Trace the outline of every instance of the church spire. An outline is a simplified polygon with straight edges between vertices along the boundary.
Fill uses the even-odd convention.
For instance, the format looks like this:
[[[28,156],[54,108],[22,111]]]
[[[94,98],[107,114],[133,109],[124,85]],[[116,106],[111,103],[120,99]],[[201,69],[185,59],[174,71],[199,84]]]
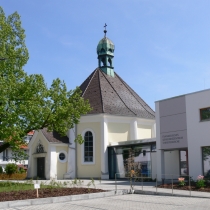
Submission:
[[[104,29],[105,27],[104,34],[104,38],[100,40],[97,47],[98,61],[98,67],[105,73],[110,76],[114,77],[114,69],[113,65],[114,51],[115,48],[113,42],[109,39],[106,36],[107,31],[106,28],[107,24],[105,23]]]
[[[106,38],[106,34],[107,32],[106,28],[107,24],[105,22],[104,29],[105,27],[104,34],[104,38]]]

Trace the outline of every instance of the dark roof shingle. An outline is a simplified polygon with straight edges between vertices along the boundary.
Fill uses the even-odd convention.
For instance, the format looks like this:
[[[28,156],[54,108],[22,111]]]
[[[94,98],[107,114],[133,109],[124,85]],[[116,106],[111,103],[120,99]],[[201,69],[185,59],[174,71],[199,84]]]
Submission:
[[[41,129],[41,130],[43,134],[49,142],[54,143],[67,143],[65,144],[69,143],[69,138],[66,136],[61,136],[58,132],[54,131],[50,132],[47,131],[47,128],[43,128],[45,129]]]
[[[105,74],[101,69],[97,68],[82,84],[80,87],[82,91],[82,95],[84,99],[88,99],[92,109],[88,114],[108,113],[107,114],[127,116],[134,116],[142,118],[151,119],[155,119],[155,113],[145,102],[132,88],[127,85],[127,83],[120,78],[116,72],[114,78]]]

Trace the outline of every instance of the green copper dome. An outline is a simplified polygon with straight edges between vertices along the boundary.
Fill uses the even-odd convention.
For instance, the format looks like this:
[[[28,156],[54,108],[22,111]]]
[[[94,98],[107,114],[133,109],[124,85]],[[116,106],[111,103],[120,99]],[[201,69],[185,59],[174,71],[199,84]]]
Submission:
[[[104,38],[100,40],[97,46],[97,54],[100,55],[108,54],[109,55],[113,55],[115,47],[114,46],[113,42],[109,39],[106,37],[104,37]]]

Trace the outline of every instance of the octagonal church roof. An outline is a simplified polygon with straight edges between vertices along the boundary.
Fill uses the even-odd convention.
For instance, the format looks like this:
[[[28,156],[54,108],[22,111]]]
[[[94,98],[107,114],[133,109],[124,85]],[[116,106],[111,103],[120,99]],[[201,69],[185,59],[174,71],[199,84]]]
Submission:
[[[112,115],[128,116],[135,117],[150,119],[155,119],[155,113],[148,105],[129,85],[115,72],[113,78],[105,73],[99,68],[96,68],[91,74],[81,85],[80,88],[82,91],[82,96],[84,99],[88,99],[92,109],[88,114],[95,114],[104,113]]]

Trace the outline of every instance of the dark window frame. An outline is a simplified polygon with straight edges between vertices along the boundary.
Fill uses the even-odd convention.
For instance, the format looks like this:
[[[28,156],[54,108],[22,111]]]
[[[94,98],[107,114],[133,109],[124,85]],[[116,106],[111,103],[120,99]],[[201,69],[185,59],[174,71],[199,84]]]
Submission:
[[[210,121],[210,107],[204,107],[206,108],[201,108],[200,111],[200,121]],[[203,119],[202,116],[202,111],[207,110],[205,109],[209,109],[209,118],[207,118]]]
[[[84,135],[84,160],[83,158],[84,163],[93,163],[94,161],[94,140],[93,133],[90,131],[86,131]]]
[[[65,161],[66,157],[65,153],[61,152],[59,155],[59,160],[64,161]]]

